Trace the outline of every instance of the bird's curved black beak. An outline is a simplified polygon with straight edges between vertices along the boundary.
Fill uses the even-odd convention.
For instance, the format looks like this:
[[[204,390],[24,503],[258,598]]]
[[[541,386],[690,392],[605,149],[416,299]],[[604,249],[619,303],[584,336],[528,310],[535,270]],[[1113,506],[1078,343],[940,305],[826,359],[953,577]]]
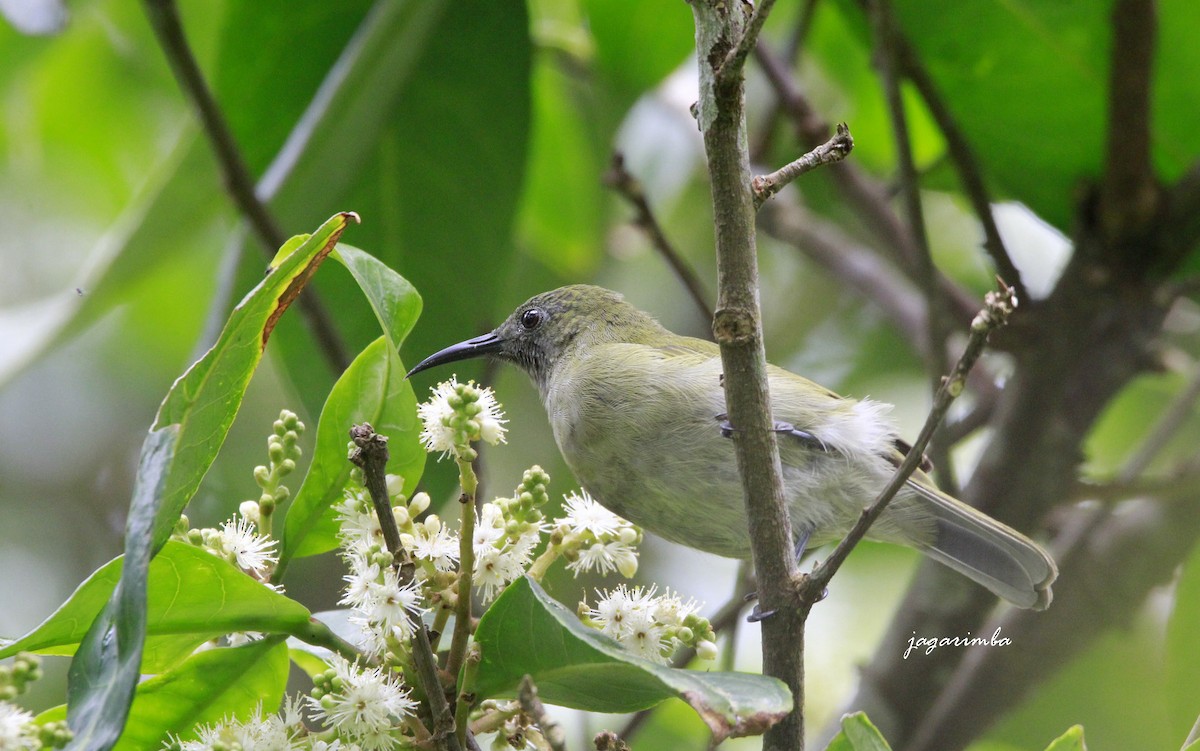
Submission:
[[[502,349],[503,341],[494,331],[486,334],[464,341],[441,350],[426,358],[416,365],[406,374],[406,378],[435,366],[497,353]]]

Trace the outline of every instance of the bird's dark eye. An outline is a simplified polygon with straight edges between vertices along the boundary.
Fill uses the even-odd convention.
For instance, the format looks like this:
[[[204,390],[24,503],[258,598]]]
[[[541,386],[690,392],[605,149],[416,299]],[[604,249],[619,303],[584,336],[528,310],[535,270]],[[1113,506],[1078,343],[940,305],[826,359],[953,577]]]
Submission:
[[[543,311],[535,308],[531,308],[522,313],[520,321],[524,329],[531,330],[535,328],[542,322],[544,315]]]

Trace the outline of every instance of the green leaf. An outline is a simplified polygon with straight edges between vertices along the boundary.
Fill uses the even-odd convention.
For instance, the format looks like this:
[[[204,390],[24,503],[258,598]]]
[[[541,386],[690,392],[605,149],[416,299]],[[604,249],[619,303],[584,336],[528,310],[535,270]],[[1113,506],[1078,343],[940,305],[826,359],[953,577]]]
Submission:
[[[259,583],[228,562],[197,547],[177,541],[168,541],[150,564],[147,578],[146,643],[140,672],[157,673],[167,669],[201,643],[216,636],[245,631],[294,634],[305,631],[311,613],[303,605]],[[72,654],[92,622],[101,611],[121,577],[123,558],[118,557],[93,573],[58,610],[28,634],[0,650],[0,659],[25,651],[53,654]]]
[[[232,313],[216,344],[175,383],[160,407],[155,423],[143,446],[126,529],[126,550],[120,583],[100,616],[93,622],[73,660],[69,673],[68,718],[75,737],[69,748],[107,751],[119,736],[137,682],[145,635],[149,561],[161,546],[219,450],[275,324],[337,242],[353,214],[338,214],[328,221],[245,297]]]
[[[1084,731],[1082,725],[1075,725],[1067,730],[1063,735],[1056,739],[1047,747],[1045,751],[1086,751],[1086,745],[1084,741]]]
[[[333,255],[348,269],[370,304],[392,351],[397,351],[415,324],[421,313],[422,301],[415,288],[404,278],[372,255],[352,246],[339,244]]]
[[[268,715],[280,705],[286,685],[289,665],[287,648],[280,637],[266,639],[233,648],[220,648],[198,653],[171,671],[149,679],[138,686],[124,731],[115,747],[119,751],[137,751],[160,748],[169,736],[193,737],[192,730],[197,724],[212,723],[231,717],[244,721],[261,707]]]
[[[841,723],[842,729],[827,747],[827,751],[890,751],[890,747],[882,735],[869,719],[863,711],[843,716]]]
[[[1195,677],[1200,673],[1200,652],[1196,645],[1196,636],[1200,631],[1200,548],[1185,563],[1173,597],[1174,608],[1167,623],[1163,660],[1168,701],[1167,708],[1173,737],[1185,737],[1195,722],[1200,708],[1197,698]]]
[[[544,701],[568,707],[606,713],[630,712],[648,708],[674,696],[688,703],[710,727],[716,743],[729,736],[760,734],[791,711],[792,699],[785,685],[773,678],[741,673],[721,673],[673,669],[633,656],[612,639],[582,624],[574,614],[548,596],[536,582],[524,577],[513,582],[481,617],[475,638],[483,653],[476,685],[478,697],[513,696],[524,675],[531,675]]]
[[[387,471],[405,477],[405,492],[410,493],[419,479],[425,462],[425,453],[417,440],[419,431],[415,396],[396,353],[385,337],[380,337],[358,356],[333,387],[321,413],[312,464],[286,515],[285,531],[277,574],[281,578],[292,558],[318,554],[337,548],[338,523],[331,505],[340,498],[352,467],[347,458],[348,430],[354,424],[368,422],[380,433],[389,437],[390,460]]]

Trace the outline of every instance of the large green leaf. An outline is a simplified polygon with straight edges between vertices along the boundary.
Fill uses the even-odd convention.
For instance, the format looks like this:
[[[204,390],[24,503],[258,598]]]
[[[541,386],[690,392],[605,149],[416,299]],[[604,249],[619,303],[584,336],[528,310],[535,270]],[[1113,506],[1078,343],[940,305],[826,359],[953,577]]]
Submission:
[[[147,576],[146,643],[141,669],[142,673],[158,673],[168,668],[202,642],[219,635],[245,631],[292,634],[305,632],[310,614],[305,606],[255,581],[228,562],[197,547],[170,540],[150,563]],[[0,650],[0,659],[25,651],[52,654],[72,654],[120,581],[123,559],[119,557],[95,571],[56,612],[29,633]]]
[[[357,241],[420,289],[461,290],[462,295],[444,294],[425,300],[426,319],[439,325],[416,329],[404,345],[421,354],[474,330],[493,312],[494,299],[511,266],[513,221],[525,169],[529,122],[529,22],[523,2],[398,2],[376,2],[259,184],[283,224],[302,225],[340,205],[353,205],[365,220]],[[328,393],[332,377],[311,365],[320,360],[303,328],[285,321],[277,339],[289,375],[313,413]],[[332,274],[317,283],[351,351],[358,351],[377,336],[376,325],[357,303],[359,293],[352,279]]]
[[[71,748],[103,751],[111,747],[120,733],[138,676],[145,635],[148,569],[151,558],[166,541],[175,522],[217,454],[238,409],[247,386],[275,324],[337,242],[353,214],[338,214],[325,223],[251,291],[232,313],[216,344],[175,383],[160,407],[156,421],[144,445],[126,529],[126,548],[121,581],[101,615],[93,622],[71,664],[67,715],[75,736]]]
[[[244,720],[260,707],[267,715],[280,705],[286,685],[289,664],[287,648],[281,637],[273,637],[234,648],[221,648],[198,653],[171,671],[146,680],[137,687],[124,732],[114,748],[120,751],[140,751],[160,748],[169,736],[190,737],[192,728],[201,723],[213,723],[231,718]]]
[[[405,477],[405,492],[410,494],[419,479],[425,460],[425,453],[417,439],[419,428],[416,412],[416,400],[412,387],[405,378],[405,370],[387,337],[380,337],[358,356],[333,387],[321,413],[312,464],[286,515],[285,530],[277,575],[281,577],[292,558],[314,555],[337,548],[338,523],[330,506],[340,498],[352,467],[346,456],[349,429],[354,424],[369,422],[378,433],[388,436],[390,456],[388,471]]]
[[[482,616],[475,636],[482,653],[476,687],[479,698],[514,695],[525,674],[531,675],[543,699],[551,703],[584,710],[610,713],[629,712],[648,708],[676,696],[691,705],[711,729],[716,742],[727,737],[762,733],[791,710],[792,698],[785,685],[770,677],[740,673],[721,673],[674,669],[635,657],[610,638],[582,624],[576,616],[546,594],[536,582],[522,577],[511,584]]]

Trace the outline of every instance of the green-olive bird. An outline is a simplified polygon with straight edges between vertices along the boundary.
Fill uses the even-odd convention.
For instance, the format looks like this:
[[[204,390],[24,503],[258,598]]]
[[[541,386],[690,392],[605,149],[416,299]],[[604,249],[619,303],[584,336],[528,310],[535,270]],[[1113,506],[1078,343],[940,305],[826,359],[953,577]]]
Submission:
[[[494,331],[438,351],[414,367],[409,375],[443,364],[486,355],[515,364],[529,374],[540,393],[558,446],[576,479],[596,500],[617,514],[668,540],[726,557],[748,559],[751,553],[743,495],[726,413],[719,348],[714,343],[673,333],[615,293],[597,286],[574,285],[539,294],[521,305]],[[886,417],[891,405],[842,397],[802,377],[768,365],[769,389],[794,539],[818,546],[841,538],[888,481],[907,449]],[[937,489],[925,473],[918,470],[870,529],[867,538],[912,546],[1022,608],[1045,609],[1057,571],[1053,558],[1027,537]]]

